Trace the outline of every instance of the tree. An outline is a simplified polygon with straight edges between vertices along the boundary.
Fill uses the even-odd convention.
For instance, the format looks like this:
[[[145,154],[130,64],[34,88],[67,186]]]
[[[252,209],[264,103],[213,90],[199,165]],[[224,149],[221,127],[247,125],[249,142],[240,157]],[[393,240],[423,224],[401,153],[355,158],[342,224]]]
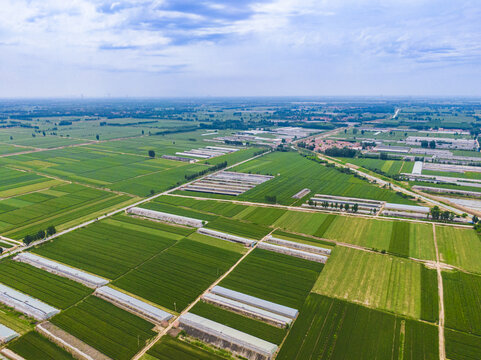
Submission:
[[[52,225],[50,225],[47,229],[46,231],[48,236],[50,236],[56,233],[56,230],[54,226]]]
[[[13,140],[13,136],[10,136],[10,140]]]
[[[358,205],[356,202],[353,207],[353,212],[357,213],[358,209]]]
[[[440,218],[441,212],[439,207],[438,206],[434,206],[434,207],[430,209],[430,214],[433,220],[438,220]]]
[[[24,238],[23,240],[24,244],[28,245],[36,239],[32,236],[33,235],[27,234]]]
[[[344,206],[344,208],[346,212],[349,211],[349,205],[347,202]]]
[[[96,140],[99,140],[99,134],[96,135]]]
[[[344,133],[346,134],[347,133],[347,129],[344,129]]]
[[[361,130],[361,134],[364,135],[365,131],[366,130]]]
[[[424,148],[428,148],[429,144],[427,140],[422,140],[421,143],[421,147]]]
[[[148,153],[149,157],[154,158],[155,156],[155,151],[153,150],[149,150]]]
[[[472,222],[475,224],[478,223],[479,219],[475,214],[472,218]]]
[[[314,205],[314,201],[311,199],[308,200],[308,205],[310,206]]]
[[[357,128],[353,128],[353,134],[357,134],[358,133],[358,129]]]
[[[36,238],[38,239],[42,239],[44,238],[46,233],[45,234],[45,230],[39,230],[37,233]]]
[[[151,189],[150,192],[151,195],[154,195],[155,194],[155,190],[153,189]]]
[[[432,139],[429,143],[429,147],[432,149],[435,149],[436,147],[436,142],[433,140]]]
[[[389,155],[385,152],[381,152],[379,156],[380,159],[383,160],[387,160],[389,159]]]

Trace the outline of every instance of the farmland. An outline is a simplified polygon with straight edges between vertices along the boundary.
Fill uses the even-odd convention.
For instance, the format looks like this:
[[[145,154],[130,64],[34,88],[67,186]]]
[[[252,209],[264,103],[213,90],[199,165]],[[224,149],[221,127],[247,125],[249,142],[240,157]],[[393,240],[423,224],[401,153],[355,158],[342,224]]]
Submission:
[[[185,239],[144,263],[137,268],[114,282],[116,286],[174,311],[179,311],[184,308],[203,292],[213,282],[232,266],[241,256],[238,252],[232,251],[190,240]]]
[[[66,184],[51,187],[47,189],[0,200],[0,229],[3,235],[19,240],[28,234],[34,234],[39,230],[45,230],[48,226],[53,225],[59,230],[75,225],[86,220],[91,219],[112,209],[133,202],[134,198],[124,195],[120,195],[75,184]]]
[[[189,229],[164,225],[159,229],[152,227],[154,223],[148,220],[141,220],[135,219],[136,223],[124,216],[120,216],[113,219],[108,219],[88,226],[77,231],[66,234],[55,240],[33,250],[40,255],[47,257],[110,279],[115,279],[134,267],[138,265],[167,248],[183,237],[177,229],[181,229],[181,232],[191,233]]]
[[[146,341],[155,335],[152,324],[113,305],[101,299],[91,296],[75,306],[58,315],[52,319],[52,323],[73,335],[113,359],[118,360],[130,359],[136,352],[144,346]]]
[[[258,320],[252,319],[229,311],[205,302],[198,302],[192,309],[190,312],[244,332],[275,344],[280,344],[287,333],[287,330],[270,325]]]
[[[312,359],[391,359],[395,360],[400,358],[415,360],[419,359],[434,360],[439,358],[438,351],[438,339],[437,328],[431,325],[405,319],[357,305],[315,294],[310,294],[306,301],[302,310],[277,358],[281,360]]]
[[[147,352],[148,358],[144,358],[144,360],[151,360],[155,359],[162,360],[223,360],[225,357],[217,355],[212,352],[210,352],[184,341],[181,341],[168,335],[165,336],[158,342]]]
[[[470,229],[457,229],[452,227],[442,226],[436,226],[436,234],[441,260],[447,263],[472,272],[481,273],[481,240],[474,230]]]
[[[369,170],[379,170],[386,174],[390,176],[402,173],[411,173],[413,168],[414,162],[407,161],[391,160],[386,160],[367,158],[339,158],[348,163],[350,163],[362,167]]]
[[[481,277],[460,272],[443,272],[444,296],[446,319],[446,327],[463,332],[467,332],[481,336],[481,314],[479,311],[481,304],[481,297],[479,296],[481,289]]]
[[[74,357],[64,350],[55,344],[51,342],[46,338],[35,331],[32,331],[16,340],[7,347],[27,360],[47,359],[70,360],[74,360]]]
[[[232,169],[235,171],[277,175],[275,178],[239,196],[239,199],[261,202],[265,202],[265,195],[276,195],[279,204],[292,204],[297,200],[290,198],[304,188],[309,188],[314,193],[365,198],[379,200],[385,200],[390,202],[407,203],[411,202],[388,190],[379,188],[353,176],[338,171],[302,157],[295,153],[271,153],[260,158],[241,165]]]
[[[413,183],[398,175],[412,172],[414,161],[477,163],[478,152],[449,149],[453,156],[470,156],[470,160],[451,158],[442,141],[432,154],[412,152],[402,140],[413,134],[472,140],[481,108],[472,101],[464,113],[457,106],[425,105],[416,107],[385,99],[379,102],[326,102],[283,100],[211,100],[188,99],[80,102],[73,106],[66,101],[35,102],[4,108],[0,100],[0,230],[1,238],[0,283],[60,310],[48,321],[112,359],[126,360],[138,355],[141,360],[231,360],[251,357],[245,353],[239,356],[222,341],[211,344],[216,325],[200,335],[202,320],[192,321],[193,332],[185,326],[183,314],[200,316],[257,338],[243,337],[223,327],[219,336],[231,336],[230,340],[268,352],[279,346],[274,359],[347,359],[438,360],[443,343],[438,330],[444,326],[446,358],[452,360],[478,360],[481,349],[481,237],[467,224],[433,223],[431,216],[408,220],[398,217],[389,203],[429,206],[436,204],[392,190],[395,185],[409,190]],[[70,355],[39,334],[40,321],[0,304],[0,323],[21,334],[4,346],[28,359],[73,359]],[[101,298],[108,290],[96,290],[13,259],[14,252],[31,252],[88,273],[105,278],[93,282],[110,286],[123,301]],[[15,241],[52,225],[58,230],[56,236],[26,249]],[[347,138],[337,153],[352,157],[339,157],[335,165],[326,163],[314,144],[332,145],[336,138]],[[330,195],[376,200],[375,204],[349,199],[349,210],[319,204]],[[131,209],[137,207],[200,220],[167,223],[176,217],[148,218],[146,212]],[[418,131],[424,124],[462,126],[466,133],[456,135],[434,129]],[[340,166],[349,163],[367,169],[369,174],[393,183],[383,185]],[[444,322],[440,321],[438,270],[442,274],[444,294]],[[216,237],[212,230],[255,240],[239,243]],[[383,147],[393,146],[394,153],[379,155]],[[298,257],[277,253],[287,249]],[[383,207],[394,215],[379,214]],[[362,138],[377,144],[360,144]],[[270,324],[288,324],[284,329]],[[425,151],[412,143],[412,149]],[[466,172],[465,178],[478,177]]]
[[[90,294],[91,290],[76,282],[47,272],[32,266],[22,263],[11,261],[5,261],[0,263],[0,283],[4,284],[26,294],[30,295],[48,304],[61,309],[64,309],[74,304]]]
[[[431,276],[422,276],[422,269],[423,265],[409,260],[390,256],[366,252],[344,247],[337,246],[331,256],[315,285],[313,291],[323,295],[343,299],[367,306],[418,319],[423,315],[432,318],[433,314],[437,314],[437,294],[431,281],[436,279]],[[430,294],[426,297],[421,295],[428,289]]]
[[[481,354],[481,337],[474,335],[460,332],[453,330],[447,329],[445,330],[446,346],[446,354],[449,359],[456,360],[474,360],[479,358],[479,354]]]
[[[225,218],[218,218],[213,221],[208,223],[206,227],[209,228],[249,238],[256,239],[261,239],[270,232],[270,229],[264,226],[250,223],[246,223],[235,221]]]
[[[313,262],[281,254],[275,253],[266,250],[256,249],[251,253],[220,283],[221,286],[253,296],[257,297],[283,305],[299,309],[309,293],[319,274],[323,268],[323,264]]]

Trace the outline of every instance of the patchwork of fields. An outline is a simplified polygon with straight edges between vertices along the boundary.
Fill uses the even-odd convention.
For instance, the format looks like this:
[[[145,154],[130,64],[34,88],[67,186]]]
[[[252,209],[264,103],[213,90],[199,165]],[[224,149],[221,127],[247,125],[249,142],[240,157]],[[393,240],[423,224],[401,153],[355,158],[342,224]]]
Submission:
[[[373,310],[343,301],[315,294],[310,294],[306,301],[302,310],[277,358],[282,360],[327,359],[389,359],[396,360],[401,358],[415,360],[419,359],[434,360],[439,359],[438,350],[438,339],[437,328],[431,325]]]
[[[312,193],[356,197],[394,202],[411,204],[412,201],[404,198],[387,189],[382,189],[363,180],[357,178],[352,175],[345,174],[302,157],[292,152],[284,153],[274,152],[234,168],[233,171],[274,175],[274,178],[237,197],[240,200],[245,200],[257,202],[265,202],[266,195],[276,197],[278,203],[287,205],[301,202],[291,197],[304,188],[310,188]]]
[[[147,340],[151,339],[156,334],[152,329],[154,325],[97,297],[91,296],[80,303],[56,316],[52,319],[52,323],[108,356],[114,359],[121,360],[128,360],[143,347],[145,346]]]
[[[51,225],[55,226],[57,230],[68,228],[87,220],[92,219],[111,210],[133,203],[136,199],[129,196],[112,193],[75,184],[55,185],[47,189],[28,193],[0,200],[0,232],[4,235],[16,239],[21,239],[28,234],[35,234],[39,230],[44,230]]]
[[[276,203],[297,206],[307,200],[291,198],[300,190],[308,188],[314,193],[359,197],[408,204],[412,201],[353,176],[304,158],[293,152],[273,152],[233,168],[237,172],[270,174],[274,178],[236,197],[199,194],[204,200],[180,196],[162,196],[140,205],[145,208],[203,220],[207,228],[260,241],[270,234],[281,239],[324,248],[329,256],[324,264],[257,248],[253,249],[218,285],[228,289],[299,310],[299,315],[289,327],[281,328],[198,298],[250,249],[243,245],[200,234],[186,226],[169,224],[125,214],[117,214],[62,235],[29,251],[110,280],[111,286],[149,304],[176,315],[197,300],[190,312],[280,346],[276,359],[438,359],[439,294],[436,270],[429,268],[436,259],[433,224],[293,210],[289,208],[233,203],[231,199],[262,203],[275,196]],[[136,201],[142,196],[168,189],[187,180],[188,176],[225,161],[230,165],[251,157],[260,150],[254,147],[192,164],[158,158],[163,155],[213,144],[198,138],[198,132],[117,140],[0,158],[0,234],[16,239],[53,225],[60,231]],[[0,260],[0,283],[6,285],[62,310],[51,322],[114,360],[130,359],[153,340],[162,327],[93,295],[94,290],[61,276],[7,258]],[[443,270],[446,350],[450,360],[476,359],[481,347],[480,307],[481,277],[472,273],[481,273],[481,240],[474,230],[435,225],[436,237],[441,261],[463,271]],[[35,321],[0,304],[0,322],[23,335],[7,346],[26,359],[72,359],[71,355],[34,330]],[[228,353],[195,340],[182,332],[179,336],[165,335],[143,355],[142,360],[232,359]],[[389,175],[412,171],[412,162],[370,159],[348,159],[358,165],[379,169]],[[44,138],[22,138],[18,141],[33,146],[53,147],[76,143],[80,140],[48,136]],[[139,132],[140,127],[112,130],[112,135]],[[14,152],[19,148],[1,144],[0,154]],[[85,129],[75,124],[70,128],[80,134]],[[154,159],[147,156],[149,149],[158,153]],[[177,190],[176,195],[198,195]],[[160,125],[153,120],[151,130]]]

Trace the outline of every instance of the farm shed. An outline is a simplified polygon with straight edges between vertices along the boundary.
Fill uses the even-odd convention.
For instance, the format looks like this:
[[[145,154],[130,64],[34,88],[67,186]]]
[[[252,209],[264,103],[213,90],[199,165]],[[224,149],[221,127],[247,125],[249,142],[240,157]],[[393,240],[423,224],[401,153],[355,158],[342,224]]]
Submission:
[[[300,199],[310,193],[311,190],[307,188],[303,189],[294,195],[291,197],[295,199]]]
[[[207,176],[202,179],[184,186],[183,190],[200,192],[220,194],[237,196],[274,177],[271,176],[254,174],[241,173],[225,171],[222,171],[217,173]]]
[[[7,327],[2,324],[0,324],[0,343],[6,343],[15,338],[19,336],[19,334],[13,330]]]
[[[288,324],[292,324],[292,318],[286,317],[260,308],[218,295],[211,293],[209,293],[203,296],[204,301],[211,303],[231,311],[257,319],[261,320],[279,327],[284,327]]]
[[[196,161],[198,160],[185,157],[170,155],[162,155],[163,160],[164,159],[178,161],[192,163],[198,162]]]
[[[266,310],[275,313],[294,319],[298,314],[298,310],[272,302],[229,289],[219,286],[214,286],[211,290],[212,293],[228,298]]]
[[[284,246],[280,246],[267,243],[258,243],[258,248],[264,249],[270,251],[292,256],[304,259],[321,263],[326,263],[328,259],[327,256],[318,254],[311,253],[306,251],[298,250],[290,248]]]
[[[282,239],[269,235],[268,239],[267,240],[268,242],[300,250],[303,250],[309,252],[322,254],[326,255],[330,255],[332,250],[316,246],[300,243]]]
[[[177,224],[190,226],[199,228],[203,226],[203,221],[198,219],[171,214],[142,208],[138,207],[132,207],[127,210],[128,213],[132,214],[146,217]]]
[[[209,236],[224,240],[243,244],[247,246],[253,246],[256,242],[257,241],[253,240],[234,235],[229,234],[214,230],[206,228],[201,228],[197,230],[198,233]]]
[[[45,320],[55,315],[61,311],[41,301],[31,297],[18,291],[4,285],[0,283],[0,302],[38,320]]]
[[[128,309],[130,311],[152,322],[159,324],[164,321],[171,319],[173,315],[161,309],[141,300],[107,286],[98,288],[95,292],[95,295],[108,301],[117,306]]]
[[[20,253],[14,257],[14,260],[28,264],[54,274],[68,278],[92,288],[96,288],[100,286],[106,285],[109,281],[101,277],[90,274],[86,272],[51,260],[31,253]]]
[[[227,349],[248,359],[257,360],[268,360],[272,359],[278,347],[274,344],[245,333],[191,313],[187,313],[179,317],[179,327],[188,334],[203,341],[224,349]]]
[[[408,205],[392,203],[386,203],[384,207],[384,209],[392,210],[405,211],[420,213],[426,214],[429,213],[430,209],[429,207],[412,205]]]
[[[416,161],[414,164],[412,171],[412,174],[422,174],[423,166],[423,162],[421,161]]]

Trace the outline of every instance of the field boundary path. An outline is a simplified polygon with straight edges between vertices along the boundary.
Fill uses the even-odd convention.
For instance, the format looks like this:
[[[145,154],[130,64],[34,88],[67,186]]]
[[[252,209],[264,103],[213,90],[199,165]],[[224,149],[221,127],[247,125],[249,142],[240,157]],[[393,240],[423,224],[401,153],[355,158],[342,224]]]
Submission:
[[[446,360],[445,346],[444,325],[445,321],[444,304],[443,281],[442,277],[442,273],[440,259],[437,242],[435,225],[433,223],[433,237],[435,246],[436,256],[437,261],[436,262],[436,266],[438,281],[439,308],[439,322],[438,326],[439,330],[439,356],[440,360]]]
[[[82,223],[73,227],[64,230],[44,239],[33,242],[27,246],[21,247],[14,250],[6,253],[0,256],[0,259],[7,257],[41,244],[47,242],[70,232],[86,226],[101,220],[112,216],[127,210],[128,209],[142,204],[150,201],[161,196],[169,194],[170,192],[178,190],[182,187],[204,178],[204,177],[221,172],[257,158],[270,153],[269,151],[263,153],[229,166],[213,173],[207,174],[205,176],[198,178],[186,183],[180,185],[176,187],[154,195],[131,204],[91,220]]]
[[[188,306],[179,314],[175,320],[171,321],[171,323],[165,328],[148,344],[138,353],[131,360],[138,360],[164,336],[170,330],[174,327],[178,317],[189,312],[200,300],[203,296],[207,294],[213,287],[217,285],[225,278],[257,247],[259,243],[264,241],[278,228],[275,228],[260,240],[253,246],[228,270],[215,281],[200,295]]]

